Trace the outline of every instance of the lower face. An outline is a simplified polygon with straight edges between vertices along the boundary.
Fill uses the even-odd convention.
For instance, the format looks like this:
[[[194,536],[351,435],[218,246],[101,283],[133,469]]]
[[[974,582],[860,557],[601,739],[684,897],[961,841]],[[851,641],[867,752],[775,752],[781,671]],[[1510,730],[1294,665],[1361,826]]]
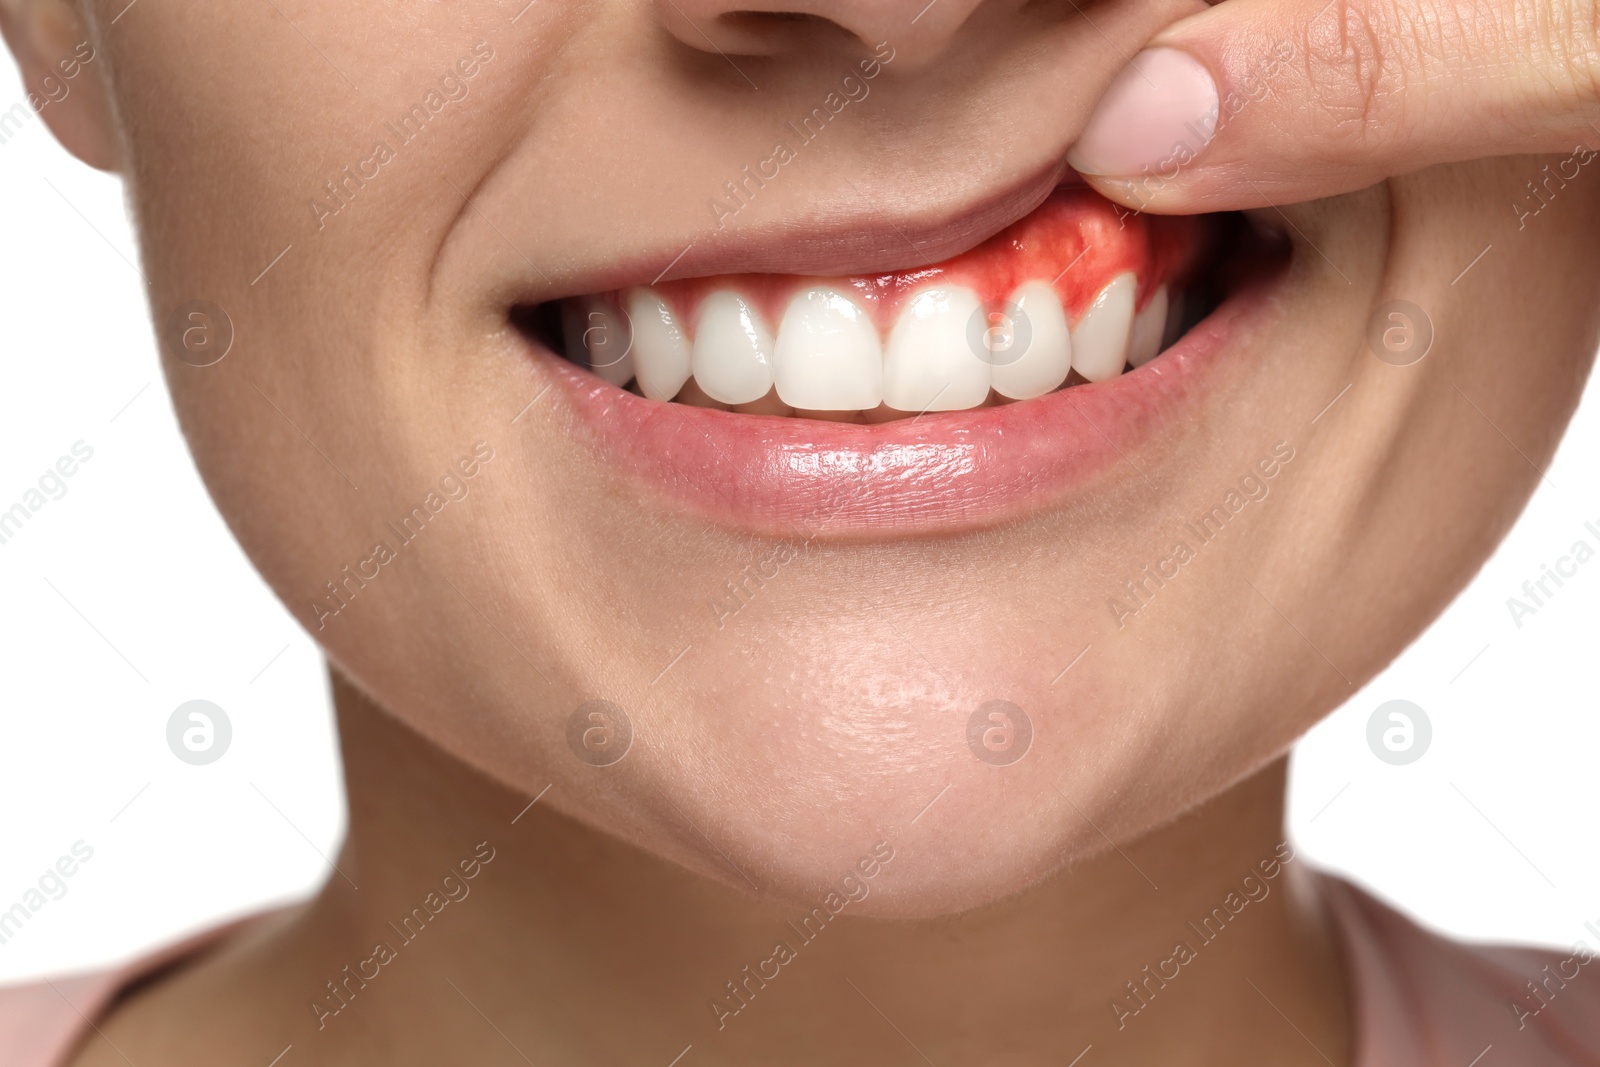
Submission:
[[[959,911],[1015,893],[1102,846],[1147,831],[1255,771],[1398,652],[1472,574],[1521,506],[1574,406],[1595,345],[1595,301],[1574,298],[1566,279],[1596,276],[1598,196],[1576,181],[1531,221],[1513,209],[1547,160],[1512,159],[1437,168],[1349,196],[1242,216],[1155,219],[1111,207],[1056,163],[1119,62],[1182,7],[1109,2],[1094,25],[1069,13],[983,14],[942,63],[862,65],[871,48],[733,66],[668,39],[645,8],[610,4],[584,17],[536,4],[514,20],[488,3],[420,13],[368,3],[290,13],[151,7],[99,27],[129,143],[130,183],[170,385],[204,478],[255,564],[336,664],[395,715],[467,762],[584,822],[721,881],[786,899],[816,898],[882,840],[912,861],[886,867],[863,911],[906,916]],[[198,368],[166,336],[173,309],[200,298],[225,309],[235,341],[221,362]],[[819,136],[788,131],[848,75],[855,86]]]

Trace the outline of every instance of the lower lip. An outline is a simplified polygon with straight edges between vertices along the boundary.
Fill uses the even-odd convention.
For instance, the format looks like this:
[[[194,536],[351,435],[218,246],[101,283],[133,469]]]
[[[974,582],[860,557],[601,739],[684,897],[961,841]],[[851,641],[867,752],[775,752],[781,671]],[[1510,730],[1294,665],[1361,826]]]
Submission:
[[[1085,491],[1121,469],[1136,478],[1136,454],[1183,419],[1223,361],[1219,358],[1265,301],[1267,284],[1258,281],[1231,295],[1216,311],[1153,361],[1107,382],[1075,385],[1029,401],[867,425],[738,413],[650,400],[611,385],[537,345],[540,361],[599,449],[601,463],[640,481],[661,500],[698,513],[713,522],[762,534],[830,539],[958,532],[1015,519]]]

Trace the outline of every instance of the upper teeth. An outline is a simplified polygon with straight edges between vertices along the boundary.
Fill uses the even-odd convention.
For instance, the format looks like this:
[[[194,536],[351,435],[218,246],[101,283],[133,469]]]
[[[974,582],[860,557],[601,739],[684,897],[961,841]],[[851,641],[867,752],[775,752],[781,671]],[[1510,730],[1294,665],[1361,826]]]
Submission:
[[[1144,309],[1137,313],[1133,319],[1128,346],[1128,363],[1136,368],[1142,366],[1160,352],[1168,323],[1168,291],[1164,286],[1157,289]]]
[[[703,303],[691,356],[692,373],[698,385],[713,399],[730,404],[748,403],[760,399],[772,389],[774,381],[773,365],[774,341],[759,313],[740,296],[725,289],[711,294]]]
[[[1012,297],[1012,305],[1020,313],[1012,327],[1011,347],[1002,353],[995,351],[992,383],[997,393],[1012,399],[1028,399],[1054,390],[1064,382],[1071,368],[1073,352],[1073,340],[1063,308],[1054,291],[1044,282],[1029,282],[1019,287]],[[1026,338],[1016,335],[1026,323]]]
[[[628,294],[625,307],[632,326],[632,350],[637,381],[641,391],[651,399],[667,400],[676,395],[688,379],[691,372],[690,348],[683,329],[666,303],[648,289],[635,289]]]
[[[877,331],[866,311],[837,290],[823,287],[804,290],[792,299],[784,314],[773,351],[774,381],[779,399],[792,407],[821,410],[863,410],[877,407],[884,399],[883,357]]]
[[[1116,276],[1096,297],[1084,315],[1072,328],[1073,350],[1073,367],[1088,381],[1103,381],[1120,374],[1124,366],[1134,311],[1136,280],[1132,274],[1124,273]]]
[[[1167,287],[1159,287],[1136,316],[1137,277],[1128,271],[1112,278],[1074,323],[1070,323],[1054,290],[1047,281],[1026,282],[1014,291],[1003,312],[985,309],[976,292],[959,285],[928,285],[906,298],[885,343],[863,306],[837,287],[820,285],[800,290],[787,304],[775,334],[749,299],[732,289],[716,289],[700,303],[693,337],[665,300],[651,288],[635,288],[621,295],[622,315],[598,298],[568,302],[565,318],[568,349],[614,385],[636,379],[640,392],[655,400],[671,400],[693,379],[701,393],[726,405],[748,405],[774,393],[782,405],[806,411],[849,412],[886,408],[908,412],[959,410],[984,405],[991,391],[1013,400],[1029,399],[1060,387],[1072,369],[1091,382],[1114,378],[1128,363],[1140,367],[1160,350],[1169,322]]]
[[[974,316],[982,314],[979,297],[969,289],[955,287],[924,289],[908,300],[891,331],[883,358],[883,402],[895,409],[910,411],[967,409],[984,403],[991,385],[990,367],[969,344],[968,328]]]

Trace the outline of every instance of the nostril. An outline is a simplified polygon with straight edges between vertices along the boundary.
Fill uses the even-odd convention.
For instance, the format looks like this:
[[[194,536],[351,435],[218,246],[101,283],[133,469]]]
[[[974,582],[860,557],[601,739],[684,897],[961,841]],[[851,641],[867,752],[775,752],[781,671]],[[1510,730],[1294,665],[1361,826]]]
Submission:
[[[738,24],[749,24],[749,28],[758,28],[764,25],[792,25],[802,23],[837,25],[822,16],[802,12],[744,10],[726,13],[720,17],[723,21]]]
[[[836,21],[810,12],[743,9],[721,13],[699,25],[704,37],[700,39],[726,52],[748,55],[777,55],[801,49],[849,41],[855,37],[854,33]]]
[[[775,56],[805,54],[858,55],[888,46],[907,57],[911,67],[923,67],[953,49],[970,17],[986,3],[994,3],[992,25],[1005,27],[1021,0],[764,0],[651,0],[661,25],[684,45],[703,52],[724,55]]]
[[[745,10],[723,14],[718,20],[733,30],[754,33],[830,32],[850,35],[848,30],[824,16],[803,12]]]

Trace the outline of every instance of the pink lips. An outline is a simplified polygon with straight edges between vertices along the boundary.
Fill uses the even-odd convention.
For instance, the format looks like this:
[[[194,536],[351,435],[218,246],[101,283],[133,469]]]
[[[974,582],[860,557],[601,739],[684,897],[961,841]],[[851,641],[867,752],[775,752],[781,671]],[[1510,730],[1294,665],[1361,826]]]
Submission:
[[[650,400],[612,386],[545,350],[541,362],[598,446],[607,464],[637,477],[659,499],[694,510],[714,522],[764,533],[839,538],[953,532],[1004,520],[1044,507],[1107,476],[1161,431],[1180,419],[1240,321],[1260,299],[1260,286],[1249,285],[1152,362],[1106,382],[1074,386],[1028,401],[871,425],[744,414]]]

